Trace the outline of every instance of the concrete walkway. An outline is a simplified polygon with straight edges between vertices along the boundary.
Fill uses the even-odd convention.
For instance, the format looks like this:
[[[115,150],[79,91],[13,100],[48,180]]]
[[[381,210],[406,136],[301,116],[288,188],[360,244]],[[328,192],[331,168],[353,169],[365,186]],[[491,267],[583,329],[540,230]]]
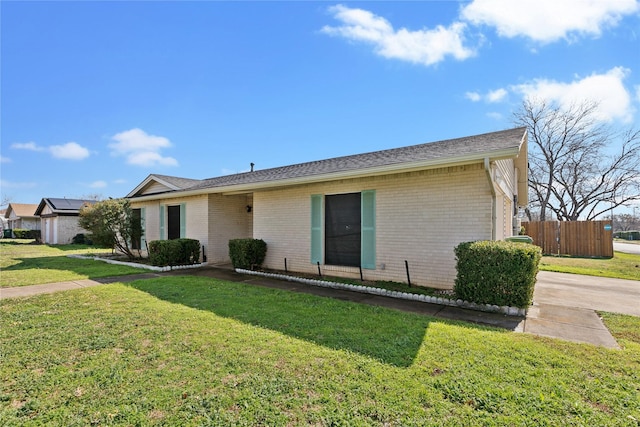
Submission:
[[[640,297],[635,298],[635,292],[640,291],[640,282],[632,281],[621,281],[630,283],[617,284],[617,279],[606,279],[557,273],[540,272],[534,296],[534,304],[528,311],[526,318],[505,315],[497,313],[489,313],[441,305],[307,285],[300,283],[240,274],[230,269],[209,267],[190,270],[181,270],[165,273],[151,273],[96,279],[91,279],[12,288],[0,288],[0,299],[29,296],[100,285],[106,283],[121,282],[175,275],[191,275],[245,283],[253,285],[304,293],[413,312],[431,316],[493,326],[515,331],[614,348],[619,348],[617,343],[594,310],[602,310],[632,314],[636,312],[633,308],[630,312],[619,310],[620,304],[608,305],[603,297],[602,292],[611,296],[607,290],[611,285],[615,290],[631,288],[631,294],[625,294],[620,297],[628,302],[623,307],[640,304]],[[591,298],[583,298],[586,289],[591,289]],[[566,283],[574,284],[567,289]]]
[[[152,273],[145,273],[132,275],[92,279],[85,279],[36,285],[8,288],[0,288],[0,299],[23,297],[27,297],[42,294],[46,294],[69,290],[96,286],[109,283],[122,282],[124,283],[136,280],[160,277],[162,274]]]

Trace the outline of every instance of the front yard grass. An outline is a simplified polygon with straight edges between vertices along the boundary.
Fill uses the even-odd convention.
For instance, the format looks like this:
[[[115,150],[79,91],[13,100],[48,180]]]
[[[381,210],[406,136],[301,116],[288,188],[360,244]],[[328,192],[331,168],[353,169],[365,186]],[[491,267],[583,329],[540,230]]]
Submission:
[[[617,278],[633,280],[640,280],[640,255],[630,254],[619,252],[614,252],[614,257],[610,259],[601,258],[601,259],[571,257],[553,256],[543,256],[539,266],[540,270],[605,277]]]
[[[59,425],[220,425],[275,426],[288,425],[553,426],[560,425],[637,426],[640,414],[640,318],[605,314],[604,318],[623,349],[614,350],[544,338],[321,297],[198,277],[175,276],[123,284],[114,284],[28,298],[0,301],[0,426]]]
[[[93,246],[79,245],[49,245],[33,244],[33,240],[3,239],[0,242],[0,287],[14,287],[82,279],[116,276],[146,272],[144,270],[127,266],[115,265],[97,261],[66,258],[67,254],[86,254],[110,252],[110,250],[97,248]]]

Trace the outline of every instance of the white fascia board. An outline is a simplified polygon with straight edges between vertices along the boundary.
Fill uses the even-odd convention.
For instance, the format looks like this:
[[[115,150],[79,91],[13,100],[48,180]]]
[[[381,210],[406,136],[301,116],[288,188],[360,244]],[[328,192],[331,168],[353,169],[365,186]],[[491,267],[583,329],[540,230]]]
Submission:
[[[205,188],[194,190],[180,191],[136,197],[132,199],[137,202],[193,196],[208,194],[238,194],[273,188],[322,182],[371,176],[386,175],[396,173],[403,173],[436,168],[458,166],[481,162],[487,157],[493,160],[512,158],[518,155],[519,147],[456,157],[451,157],[414,162],[409,162],[352,170],[290,178],[278,180]],[[128,194],[127,198],[133,197]]]

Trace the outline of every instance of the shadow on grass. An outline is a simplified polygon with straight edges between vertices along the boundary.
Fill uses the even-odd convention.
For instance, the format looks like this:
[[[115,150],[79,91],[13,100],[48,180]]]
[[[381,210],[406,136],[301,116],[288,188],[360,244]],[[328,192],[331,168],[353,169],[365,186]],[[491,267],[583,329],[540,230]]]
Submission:
[[[28,274],[33,278],[36,274],[42,276],[40,280],[34,283],[25,283],[32,284],[45,283],[57,281],[68,280],[57,276],[53,277],[58,272],[68,272],[89,278],[101,278],[111,276],[119,276],[129,274],[135,274],[147,271],[127,266],[107,264],[99,261],[70,258],[63,256],[50,256],[46,257],[33,257],[11,258],[18,263],[1,268],[6,278],[10,272],[25,272],[19,275]],[[16,284],[10,283],[8,278],[3,286],[22,286],[25,284]],[[47,274],[46,270],[52,271]]]
[[[67,244],[53,245],[41,243],[37,243],[34,239],[0,239],[0,247],[5,245],[9,246],[33,246],[46,248],[50,248],[55,250],[66,251],[76,251],[86,249],[94,250],[97,252],[111,252],[113,249],[98,246],[82,244]]]
[[[384,363],[400,367],[407,367],[412,364],[420,348],[432,318],[426,316],[395,311],[389,309],[294,292],[196,277],[167,277],[160,279],[135,281],[127,285],[165,301],[212,312],[219,316],[235,319],[244,323],[264,328],[334,349],[345,350],[369,356]]]

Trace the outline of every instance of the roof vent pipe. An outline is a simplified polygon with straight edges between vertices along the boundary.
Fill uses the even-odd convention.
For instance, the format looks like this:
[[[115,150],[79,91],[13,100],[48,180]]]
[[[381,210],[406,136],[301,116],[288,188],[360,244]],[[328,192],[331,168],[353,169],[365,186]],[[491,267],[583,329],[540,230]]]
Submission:
[[[254,171],[254,167],[255,165],[252,161],[250,164],[250,171],[252,172]]]

